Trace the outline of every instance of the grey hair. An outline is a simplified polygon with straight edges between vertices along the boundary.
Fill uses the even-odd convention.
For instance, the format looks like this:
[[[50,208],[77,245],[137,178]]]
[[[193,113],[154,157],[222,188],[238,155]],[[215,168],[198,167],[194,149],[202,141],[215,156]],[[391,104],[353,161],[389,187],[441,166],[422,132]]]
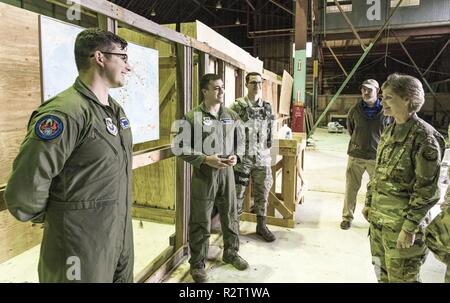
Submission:
[[[394,93],[404,99],[408,99],[410,102],[409,106],[410,112],[415,113],[419,111],[423,105],[425,101],[425,95],[423,87],[421,81],[414,77],[407,75],[395,73],[390,75],[389,75],[387,79],[383,84],[381,88],[383,90],[389,87]]]

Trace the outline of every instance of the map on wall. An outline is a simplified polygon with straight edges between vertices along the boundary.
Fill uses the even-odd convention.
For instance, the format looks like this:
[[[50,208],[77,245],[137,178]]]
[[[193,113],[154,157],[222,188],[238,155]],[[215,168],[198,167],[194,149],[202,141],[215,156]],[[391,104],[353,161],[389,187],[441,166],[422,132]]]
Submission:
[[[133,144],[159,139],[159,98],[158,51],[131,43],[129,43],[127,50],[131,71],[127,78],[124,87],[111,89],[110,94],[123,108],[130,121],[133,137]],[[78,74],[76,67],[74,55],[74,43],[77,35],[83,28],[69,24],[48,17],[40,16],[41,30],[41,58],[43,101],[48,100],[73,84]]]

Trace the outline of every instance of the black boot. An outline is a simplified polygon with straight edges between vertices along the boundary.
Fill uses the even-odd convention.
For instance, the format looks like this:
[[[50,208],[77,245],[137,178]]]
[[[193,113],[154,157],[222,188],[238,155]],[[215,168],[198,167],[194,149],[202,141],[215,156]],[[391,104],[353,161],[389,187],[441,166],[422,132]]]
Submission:
[[[257,216],[257,221],[256,234],[257,234],[263,237],[265,241],[269,242],[273,242],[276,238],[274,234],[267,228],[266,223],[266,217],[264,216]]]

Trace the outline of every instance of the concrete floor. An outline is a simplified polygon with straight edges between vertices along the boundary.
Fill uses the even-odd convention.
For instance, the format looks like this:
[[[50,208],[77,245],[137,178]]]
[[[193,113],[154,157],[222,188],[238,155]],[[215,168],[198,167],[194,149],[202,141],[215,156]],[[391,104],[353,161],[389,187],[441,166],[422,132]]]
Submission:
[[[308,147],[305,158],[306,189],[304,205],[298,205],[295,214],[296,225],[293,229],[271,226],[270,228],[278,238],[274,243],[265,243],[255,235],[255,223],[241,222],[240,253],[250,264],[250,268],[244,271],[239,271],[221,261],[223,243],[221,237],[215,233],[211,237],[207,268],[210,282],[238,283],[261,282],[278,282],[323,283],[334,282],[375,283],[376,279],[371,262],[368,236],[368,224],[361,215],[368,176],[365,175],[358,202],[352,229],[344,231],[339,228],[341,217],[345,180],[345,171],[347,159],[346,151],[349,138],[347,134],[328,133],[325,129],[318,129],[313,137],[315,141],[315,147]],[[430,254],[422,269],[422,282],[444,282],[445,267]],[[194,282],[189,274],[189,265],[186,260],[167,277],[164,282]]]
[[[348,140],[348,134],[331,134],[319,128],[314,136],[316,147],[309,147],[305,156],[306,191],[304,205],[298,205],[295,214],[296,226],[292,229],[273,226],[270,227],[277,237],[276,241],[272,243],[263,242],[255,233],[255,223],[241,222],[240,253],[250,264],[250,268],[241,272],[221,262],[223,242],[220,234],[212,234],[210,242],[210,250],[207,264],[210,282],[307,282],[325,283],[332,282],[354,282],[371,283],[376,281],[372,266],[367,235],[368,224],[360,214],[363,204],[367,176],[360,192],[354,223],[350,230],[344,231],[339,228],[345,183],[346,151]],[[175,226],[142,221],[143,225],[134,220],[135,258],[135,273],[142,269],[169,245],[169,236],[175,232]],[[39,245],[13,258],[0,264],[0,282],[38,282],[37,265],[39,254]],[[422,270],[422,282],[443,282],[445,269],[443,265],[430,254]],[[187,259],[168,276],[165,282],[192,282],[189,272],[189,266]]]

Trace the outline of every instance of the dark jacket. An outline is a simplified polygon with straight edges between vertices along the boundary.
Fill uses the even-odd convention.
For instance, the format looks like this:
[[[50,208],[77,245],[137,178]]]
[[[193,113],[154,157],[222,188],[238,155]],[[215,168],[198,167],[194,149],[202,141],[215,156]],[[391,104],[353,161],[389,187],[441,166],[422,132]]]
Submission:
[[[349,111],[347,119],[347,129],[351,137],[348,148],[347,154],[352,157],[370,160],[375,160],[377,148],[382,132],[387,125],[390,124],[391,118],[384,116],[382,109],[371,119],[367,117],[363,109],[363,100],[354,105]]]

